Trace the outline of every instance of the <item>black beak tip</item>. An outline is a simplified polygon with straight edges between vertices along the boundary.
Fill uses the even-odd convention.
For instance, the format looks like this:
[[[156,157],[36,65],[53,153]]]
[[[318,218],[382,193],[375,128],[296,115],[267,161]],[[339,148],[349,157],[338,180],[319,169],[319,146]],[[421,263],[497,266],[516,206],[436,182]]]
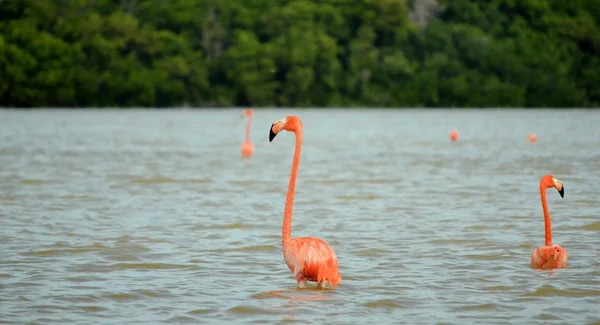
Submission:
[[[275,124],[272,124],[270,128],[269,135],[269,142],[273,142],[271,141],[275,138],[276,134],[276,133],[273,132],[273,125]]]
[[[558,191],[562,199],[563,197],[564,199],[564,187],[563,185],[559,191]]]

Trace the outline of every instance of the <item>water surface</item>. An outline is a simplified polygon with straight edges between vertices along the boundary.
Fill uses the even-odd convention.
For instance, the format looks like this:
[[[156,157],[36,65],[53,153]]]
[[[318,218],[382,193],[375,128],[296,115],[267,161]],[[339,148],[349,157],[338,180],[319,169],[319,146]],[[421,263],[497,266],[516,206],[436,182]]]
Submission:
[[[18,324],[258,324],[600,324],[600,220],[598,209],[600,170],[600,113],[595,111],[313,110],[256,110],[251,137],[256,146],[255,156],[247,161],[239,156],[245,125],[237,110],[105,111],[0,111],[0,322]],[[298,290],[281,252],[281,222],[294,142],[293,133],[280,134],[272,143],[267,142],[270,123],[291,113],[303,118],[304,142],[294,209],[293,236],[321,236],[337,251],[343,280],[337,291]],[[530,251],[544,243],[538,183],[545,173],[551,173],[565,185],[564,200],[552,188],[547,194],[553,221],[554,241],[569,251],[568,269],[540,272],[529,269]],[[462,133],[459,143],[450,143],[447,133],[455,127]],[[526,141],[527,132],[535,132],[540,140],[533,145]]]

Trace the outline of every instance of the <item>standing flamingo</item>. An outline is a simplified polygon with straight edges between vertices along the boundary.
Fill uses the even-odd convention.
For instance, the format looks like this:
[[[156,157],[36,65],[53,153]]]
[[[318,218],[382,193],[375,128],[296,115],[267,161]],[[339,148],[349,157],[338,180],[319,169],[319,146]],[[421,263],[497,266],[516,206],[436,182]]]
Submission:
[[[248,157],[252,156],[253,153],[255,148],[254,144],[250,142],[250,132],[252,119],[253,115],[253,111],[251,109],[247,109],[242,112],[241,117],[245,116],[249,117],[247,122],[245,140],[243,144],[241,146],[241,155],[244,157]]]
[[[306,281],[316,282],[318,286],[324,289],[328,284],[335,289],[342,280],[339,270],[338,259],[335,252],[324,240],[314,237],[304,237],[292,238],[291,231],[292,211],[297,173],[300,157],[302,141],[302,123],[299,117],[293,116],[288,117],[275,121],[270,128],[269,141],[271,142],[281,130],[286,130],[295,134],[296,140],[291,173],[290,177],[285,205],[282,232],[282,242],[284,259],[288,267],[293,273],[300,288],[306,287]]]
[[[564,197],[564,188],[561,182],[548,173],[547,175],[543,176],[540,183],[540,192],[545,224],[545,245],[537,248],[532,252],[531,259],[531,268],[536,269],[544,269],[563,268],[567,266],[566,261],[567,263],[568,254],[566,250],[557,244],[552,245],[552,235],[550,215],[549,215],[546,198],[546,190],[549,188],[554,187],[559,193],[561,197]]]

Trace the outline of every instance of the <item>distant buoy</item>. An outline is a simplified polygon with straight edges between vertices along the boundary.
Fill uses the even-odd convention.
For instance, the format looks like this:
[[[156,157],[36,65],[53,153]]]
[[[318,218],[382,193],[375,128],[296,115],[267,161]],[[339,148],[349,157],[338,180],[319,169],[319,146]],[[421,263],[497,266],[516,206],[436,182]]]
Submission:
[[[458,140],[459,136],[459,132],[456,130],[452,130],[449,135],[450,140],[454,142],[456,142]]]
[[[537,140],[537,136],[533,133],[529,133],[528,136],[528,141],[531,143],[535,143]]]

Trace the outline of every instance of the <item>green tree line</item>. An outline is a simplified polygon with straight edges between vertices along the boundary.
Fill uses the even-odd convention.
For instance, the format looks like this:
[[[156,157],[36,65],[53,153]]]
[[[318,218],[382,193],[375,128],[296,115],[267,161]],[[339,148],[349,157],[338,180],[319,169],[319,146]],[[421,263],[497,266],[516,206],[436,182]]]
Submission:
[[[166,107],[179,106],[402,107],[597,107],[600,101],[600,0],[190,0],[0,0],[0,107]]]

